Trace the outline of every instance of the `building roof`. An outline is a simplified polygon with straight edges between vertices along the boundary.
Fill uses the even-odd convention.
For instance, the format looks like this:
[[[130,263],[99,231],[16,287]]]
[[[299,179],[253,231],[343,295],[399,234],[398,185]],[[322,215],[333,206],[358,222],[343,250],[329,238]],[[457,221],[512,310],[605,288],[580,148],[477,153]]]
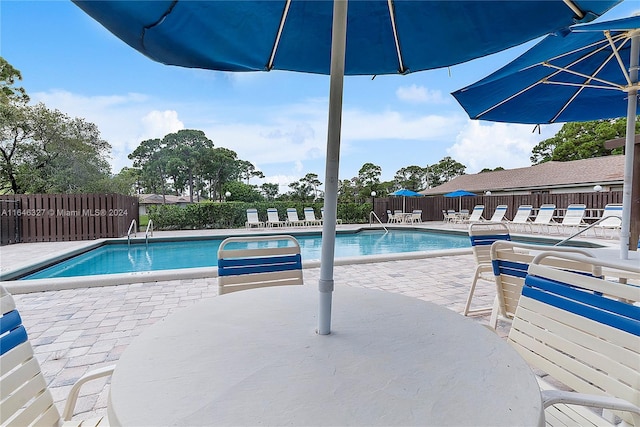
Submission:
[[[566,162],[558,162],[554,161],[528,167],[458,176],[450,181],[437,187],[421,191],[420,194],[431,195],[438,195],[461,189],[472,192],[481,192],[486,190],[497,191],[506,191],[529,190],[577,186],[622,184],[624,177],[624,155],[607,156]]]
[[[164,195],[164,203],[163,200],[163,196],[158,194],[138,194],[139,202],[141,204],[172,204],[189,203],[189,197],[182,196],[168,195]]]

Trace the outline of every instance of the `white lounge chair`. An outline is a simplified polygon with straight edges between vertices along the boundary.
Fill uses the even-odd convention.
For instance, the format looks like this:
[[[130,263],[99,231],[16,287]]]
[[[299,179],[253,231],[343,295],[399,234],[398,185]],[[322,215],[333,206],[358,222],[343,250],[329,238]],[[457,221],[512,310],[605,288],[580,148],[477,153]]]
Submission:
[[[391,210],[387,210],[387,222],[390,223],[396,223],[398,222],[398,218],[396,216]]]
[[[523,225],[523,231],[526,231],[526,227],[529,227],[530,232],[532,232],[531,220],[530,219],[531,213],[533,208],[532,205],[520,205],[517,210],[516,214],[512,220],[508,222],[512,231],[516,231],[519,225]]]
[[[556,223],[553,218],[556,208],[555,204],[542,204],[539,209],[535,219],[532,224],[532,231],[535,231],[533,226],[537,226],[540,233],[545,229],[548,233],[551,225]]]
[[[253,208],[250,208],[246,210],[247,216],[247,220],[245,224],[246,229],[247,228],[256,227],[264,227],[265,223],[264,222],[259,220],[258,215],[257,209]]]
[[[494,282],[493,271],[491,260],[491,246],[493,242],[500,240],[511,240],[508,227],[501,223],[480,222],[470,224],[468,232],[476,265],[473,280],[471,285],[463,312],[465,316],[478,313],[486,313],[491,311],[492,307],[488,306],[472,309],[471,304],[477,283],[479,279],[491,282]]]
[[[231,237],[224,240],[220,245],[218,252],[218,291],[219,295],[237,291],[263,287],[289,285],[303,285],[302,263],[299,244],[294,237],[285,235],[271,236]],[[236,245],[234,249],[226,249],[229,243]],[[241,245],[245,244],[249,247],[237,247]],[[286,242],[285,246],[281,245],[282,241]]]
[[[502,222],[507,211],[508,207],[507,205],[498,205],[495,210],[492,216],[488,221],[491,222]]]
[[[287,218],[286,225],[291,226],[303,226],[307,225],[306,221],[302,220],[299,219],[297,211],[295,208],[287,208]]]
[[[545,259],[551,256],[592,265],[593,270],[619,271],[615,275],[619,277],[640,274],[640,268],[576,255],[542,253],[533,260],[529,268],[507,340],[531,366],[549,375],[539,380],[547,425],[589,425],[640,425],[640,291],[637,287],[579,273],[566,271],[543,264]],[[553,379],[555,384],[551,384],[545,379]]]
[[[586,204],[570,204],[567,208],[564,217],[558,228],[560,232],[560,227],[568,232],[575,228],[576,233],[580,229],[578,228],[588,226],[584,220],[584,216],[586,211]]]
[[[464,219],[463,222],[466,223],[474,223],[482,221],[484,221],[483,215],[484,209],[484,205],[476,205],[471,213],[468,218]]]
[[[51,426],[91,426],[106,425],[106,416],[85,420],[71,420],[81,387],[89,381],[111,375],[116,366],[107,366],[90,371],[81,376],[70,389],[62,415],[62,420],[54,401],[52,395],[29,340],[13,298],[4,287],[0,286],[0,422],[2,426],[44,425]]]
[[[607,230],[617,231],[619,234],[620,228],[621,230],[623,204],[607,204],[604,209],[602,216],[598,222],[593,227],[594,235],[598,236],[597,230],[602,231],[602,237],[607,237]],[[615,236],[612,232],[612,238]]]
[[[305,207],[303,210],[305,218],[306,225],[310,226],[317,225],[322,225],[322,220],[320,219],[316,219],[314,209],[311,207]]]
[[[279,215],[277,209],[275,208],[268,208],[267,211],[267,216],[268,218],[266,222],[266,226],[269,227],[277,227],[284,226],[286,222],[279,219]]]

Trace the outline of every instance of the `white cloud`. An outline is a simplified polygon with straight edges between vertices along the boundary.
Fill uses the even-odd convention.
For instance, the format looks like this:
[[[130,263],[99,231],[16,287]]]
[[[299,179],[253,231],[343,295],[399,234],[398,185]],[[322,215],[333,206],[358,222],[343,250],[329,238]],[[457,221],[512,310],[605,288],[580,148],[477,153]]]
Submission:
[[[414,103],[443,104],[451,102],[448,96],[443,96],[442,92],[438,90],[431,90],[423,86],[419,86],[413,83],[411,86],[401,86],[396,91],[397,98],[403,101]]]
[[[171,110],[159,111],[155,110],[150,112],[142,118],[143,132],[143,139],[156,138],[161,138],[170,133],[174,133],[180,130],[184,129],[184,124],[178,118],[178,112]]]
[[[457,136],[456,143],[447,150],[451,157],[467,166],[466,173],[476,173],[485,168],[492,168],[501,167],[508,169],[531,166],[530,157],[532,148],[542,140],[552,137],[558,130],[561,125],[544,126],[540,134],[532,132],[534,128],[533,125],[510,124],[504,123],[490,123],[470,120]]]

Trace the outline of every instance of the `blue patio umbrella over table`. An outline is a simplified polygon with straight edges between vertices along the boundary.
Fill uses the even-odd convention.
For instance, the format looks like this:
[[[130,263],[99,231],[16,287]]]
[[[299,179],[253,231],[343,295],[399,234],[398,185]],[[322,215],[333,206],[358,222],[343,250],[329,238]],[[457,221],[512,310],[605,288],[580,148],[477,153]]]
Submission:
[[[504,67],[474,84],[454,92],[454,96],[472,118],[491,121],[535,124],[565,122],[627,117],[623,198],[623,215],[621,229],[621,258],[626,259],[628,255],[632,209],[632,185],[635,130],[639,85],[638,78],[638,65],[640,61],[640,15],[617,20],[573,26],[569,31],[547,36],[532,48]]]
[[[459,200],[459,205],[458,212],[462,211],[461,210],[461,201],[462,197],[472,196],[476,196],[476,194],[474,193],[463,190],[456,190],[456,191],[445,194],[444,193],[444,197],[451,198],[455,198],[456,196]]]
[[[453,1],[445,0],[403,1],[396,0],[322,1],[290,0],[200,1],[172,0],[159,1],[116,1],[73,0],[79,7],[128,44],[155,61],[178,66],[228,71],[268,71],[273,69],[330,74],[327,152],[325,179],[325,216],[319,285],[320,303],[318,334],[330,334],[331,303],[333,287],[334,243],[337,201],[339,150],[344,75],[402,74],[454,65],[508,48],[580,21],[589,22],[622,0]]]
[[[406,212],[405,206],[406,198],[407,197],[420,197],[423,195],[419,193],[412,190],[407,189],[403,188],[395,191],[389,195],[403,197],[403,207],[401,211]]]

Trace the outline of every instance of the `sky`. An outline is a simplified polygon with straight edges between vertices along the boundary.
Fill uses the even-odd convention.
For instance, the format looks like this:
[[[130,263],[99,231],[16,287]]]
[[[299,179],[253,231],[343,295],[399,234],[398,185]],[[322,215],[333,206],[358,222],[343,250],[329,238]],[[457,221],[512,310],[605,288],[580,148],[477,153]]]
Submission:
[[[80,117],[97,125],[103,138],[113,146],[110,161],[113,174],[132,164],[128,157],[142,141],[186,129],[201,129],[216,146],[234,150],[240,159],[249,161],[265,175],[264,179],[251,179],[250,184],[278,183],[282,192],[289,191],[288,184],[298,180],[308,173],[316,173],[324,183],[329,77],[281,71],[242,73],[229,73],[162,65],[147,58],[117,38],[68,0],[0,0],[0,55],[21,72],[23,80],[16,84],[25,88],[33,104],[41,102],[51,109],[57,109],[73,117]],[[466,166],[466,173],[476,173],[485,168],[501,167],[508,169],[530,166],[531,149],[538,143],[555,135],[562,125],[543,125],[539,130],[530,125],[505,124],[471,120],[450,93],[478,80],[509,62],[535,43],[531,42],[503,52],[452,67],[415,73],[404,76],[347,76],[344,82],[342,133],[339,179],[356,177],[362,165],[369,162],[382,167],[382,181],[392,180],[398,169],[413,165],[424,167],[449,156]],[[640,0],[625,0],[598,20],[622,18],[640,12]]]

